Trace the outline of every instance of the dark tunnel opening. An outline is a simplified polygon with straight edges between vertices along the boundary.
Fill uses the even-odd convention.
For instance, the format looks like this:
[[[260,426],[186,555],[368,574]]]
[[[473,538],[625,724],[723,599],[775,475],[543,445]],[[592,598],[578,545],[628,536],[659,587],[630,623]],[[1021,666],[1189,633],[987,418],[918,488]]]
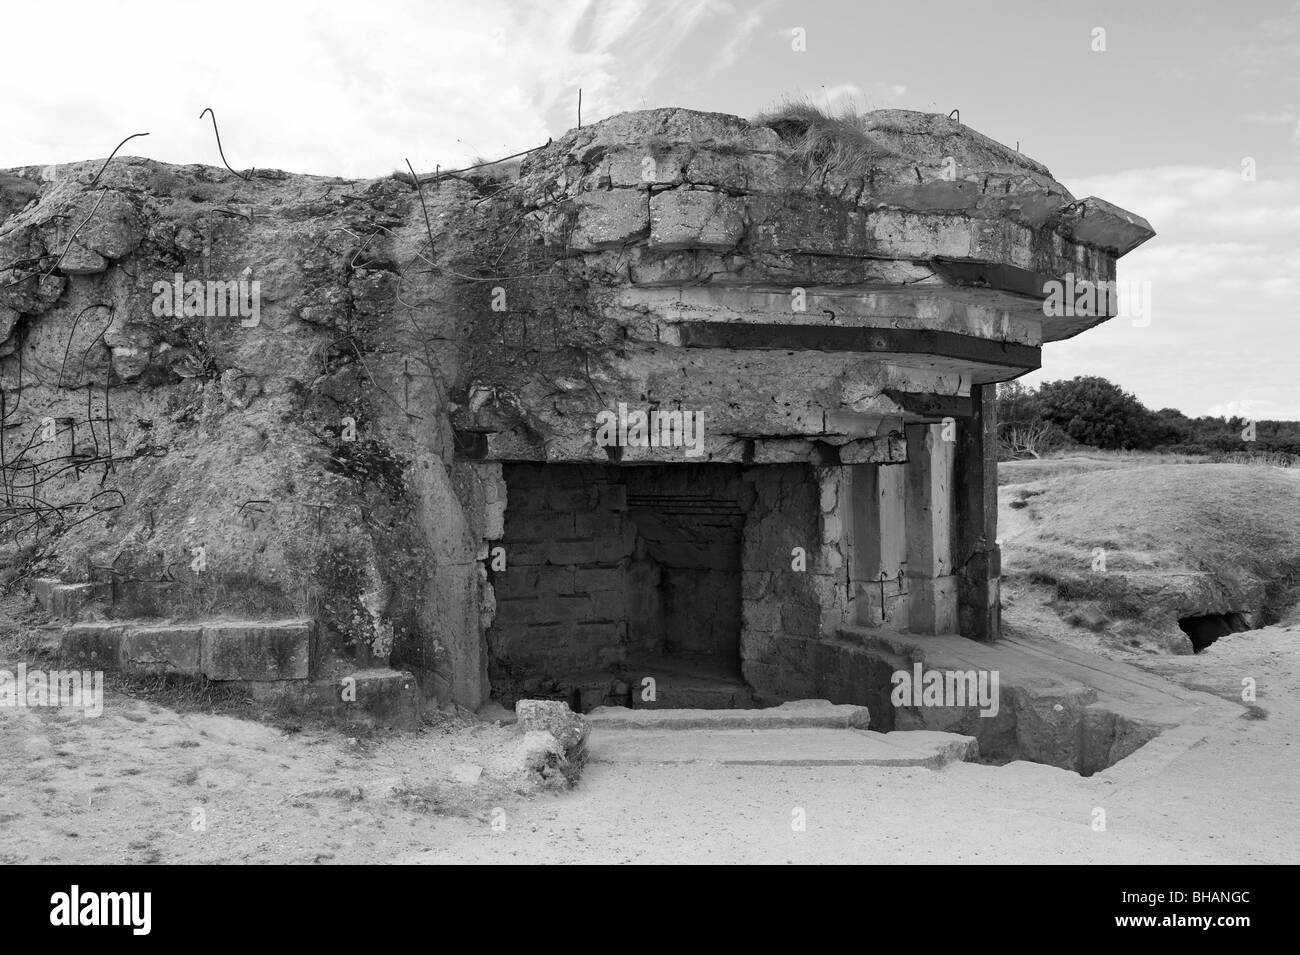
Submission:
[[[1188,636],[1195,653],[1199,653],[1221,638],[1230,634],[1252,629],[1245,613],[1236,611],[1227,613],[1186,616],[1179,619],[1179,626]]]

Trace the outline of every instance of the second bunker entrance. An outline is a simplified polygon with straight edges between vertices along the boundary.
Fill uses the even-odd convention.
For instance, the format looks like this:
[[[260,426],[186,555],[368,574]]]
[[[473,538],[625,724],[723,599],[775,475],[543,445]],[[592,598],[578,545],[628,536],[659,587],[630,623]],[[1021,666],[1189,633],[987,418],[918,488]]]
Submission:
[[[755,503],[754,472],[769,471],[732,464],[682,464],[662,465],[513,464],[502,467],[508,493],[504,539],[509,571],[493,574],[497,613],[488,634],[489,674],[494,697],[509,706],[520,696],[560,697],[582,712],[600,705],[732,707],[755,706],[753,694],[741,677],[742,559],[745,519]]]

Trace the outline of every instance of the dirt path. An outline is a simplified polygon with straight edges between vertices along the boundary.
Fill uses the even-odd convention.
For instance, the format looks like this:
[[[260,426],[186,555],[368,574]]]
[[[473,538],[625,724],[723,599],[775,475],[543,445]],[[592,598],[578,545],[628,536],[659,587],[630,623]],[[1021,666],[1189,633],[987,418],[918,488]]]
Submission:
[[[562,795],[517,795],[509,783],[455,784],[450,779],[488,761],[504,743],[507,731],[491,725],[449,727],[367,745],[319,731],[291,734],[233,717],[179,712],[136,700],[113,696],[97,720],[58,710],[0,710],[0,862],[265,862],[271,863],[500,862],[1297,862],[1300,843],[1300,632],[1271,627],[1226,639],[1198,657],[1164,658],[1151,664],[1178,681],[1237,697],[1241,675],[1258,674],[1264,719],[1233,719],[1166,763],[1153,749],[1090,779],[1028,762],[997,767],[959,763],[944,770],[818,767],[591,765],[577,789]],[[1095,808],[1106,809],[1106,831],[1092,829]],[[803,810],[807,829],[794,830],[795,810]]]

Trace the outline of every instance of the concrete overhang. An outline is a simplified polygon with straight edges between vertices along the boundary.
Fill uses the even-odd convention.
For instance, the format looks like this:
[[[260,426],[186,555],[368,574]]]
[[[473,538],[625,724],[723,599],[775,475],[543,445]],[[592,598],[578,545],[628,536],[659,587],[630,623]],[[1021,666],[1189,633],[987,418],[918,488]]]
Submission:
[[[1123,256],[1154,236],[1155,232],[1148,221],[1144,218],[1096,197],[1089,197],[1077,202],[1081,214],[1068,229],[1070,236],[1076,241],[1112,252],[1118,257]]]

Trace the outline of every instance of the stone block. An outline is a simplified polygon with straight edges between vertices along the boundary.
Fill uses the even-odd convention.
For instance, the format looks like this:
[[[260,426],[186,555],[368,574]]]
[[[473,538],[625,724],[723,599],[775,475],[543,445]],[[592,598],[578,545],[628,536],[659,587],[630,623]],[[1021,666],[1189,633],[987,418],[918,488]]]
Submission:
[[[119,623],[96,623],[76,623],[64,631],[60,644],[60,664],[66,668],[116,671],[120,668],[121,645],[125,627]]]
[[[548,594],[571,594],[575,592],[574,580],[575,576],[572,568],[555,566],[542,566],[537,569],[537,592]]]
[[[511,567],[508,560],[507,571],[496,573],[493,578],[493,585],[498,601],[503,601],[522,598],[530,598],[536,595],[538,588],[538,568],[517,566]]]
[[[906,438],[902,436],[881,436],[876,438],[869,438],[852,441],[842,445],[839,452],[841,464],[892,464],[905,463],[908,459]]]
[[[533,618],[537,623],[571,623],[591,619],[592,602],[587,595],[549,595],[540,598],[534,603]]]
[[[549,563],[557,565],[571,565],[592,562],[598,559],[597,552],[600,544],[600,540],[569,540],[567,541],[552,541],[547,544],[545,550],[546,559]]]
[[[804,463],[814,459],[814,446],[811,441],[804,439],[759,439],[754,442],[754,455],[752,463],[756,465],[767,464]]]
[[[312,685],[312,696],[333,714],[346,717],[355,717],[382,727],[409,731],[418,729],[420,721],[420,695],[417,682],[412,673],[384,668],[357,671],[335,680],[318,682]]]
[[[627,613],[627,600],[623,589],[597,591],[590,593],[591,601],[590,620],[594,622],[607,621],[615,621],[623,619]]]
[[[506,549],[506,559],[507,573],[537,566],[546,562],[546,541],[515,540],[513,536],[504,540],[503,545]]]
[[[519,700],[515,707],[518,725],[523,732],[543,732],[549,734],[567,751],[573,751],[585,741],[589,730],[587,721],[562,702],[551,700]]]
[[[650,246],[662,249],[708,249],[722,251],[733,249],[742,242],[745,232],[744,204],[740,200],[718,192],[702,190],[674,189],[652,195],[650,202]]]
[[[614,189],[581,194],[573,201],[577,211],[576,223],[570,239],[570,248],[579,252],[615,248],[646,236],[649,231],[649,210],[645,193],[634,189]]]
[[[141,673],[200,674],[201,667],[202,628],[198,625],[176,624],[128,628],[122,637],[120,659],[122,672]]]
[[[621,514],[602,510],[594,513],[571,515],[571,528],[571,535],[585,538],[608,535],[613,531],[621,532]]]
[[[255,681],[307,679],[308,675],[313,622],[309,620],[284,620],[210,623],[203,626],[201,657],[201,670],[209,679]]]
[[[593,593],[599,591],[611,591],[621,589],[625,583],[626,572],[619,567],[582,567],[574,570],[574,591],[580,593]]]

